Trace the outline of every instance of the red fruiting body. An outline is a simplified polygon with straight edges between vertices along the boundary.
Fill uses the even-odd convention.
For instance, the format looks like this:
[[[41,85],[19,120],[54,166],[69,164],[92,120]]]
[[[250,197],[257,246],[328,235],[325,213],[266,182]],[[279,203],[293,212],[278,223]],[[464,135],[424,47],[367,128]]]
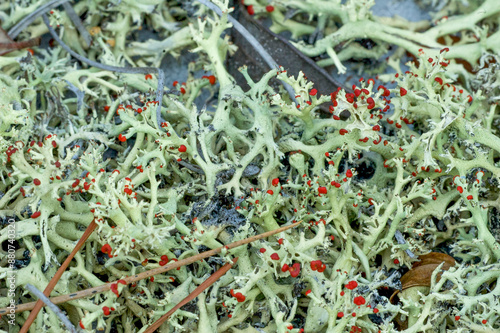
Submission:
[[[274,193],[272,190],[268,190],[267,192],[268,194],[273,195]]]
[[[110,287],[110,289],[117,297],[119,296],[118,287],[117,283],[112,283]]]
[[[318,193],[321,194],[327,194],[327,188],[325,187],[319,187],[318,189]]]
[[[101,247],[101,252],[106,253],[107,253],[110,258],[111,256],[112,249],[111,246],[107,243]]]
[[[38,179],[37,178],[33,179],[33,181],[34,185],[39,186],[41,183],[42,182]]]
[[[274,253],[269,257],[273,260],[280,260],[280,258],[278,254],[276,253]]]
[[[119,134],[118,139],[120,142],[124,142],[128,139],[126,137],[121,134]]]
[[[335,181],[333,181],[332,180],[331,185],[337,187],[335,188],[340,188],[341,186],[341,184]]]
[[[339,132],[340,135],[344,135],[348,133],[348,131],[344,129],[340,129]]]
[[[185,145],[181,145],[178,149],[178,151],[182,153],[182,152],[186,152],[187,149]]]
[[[355,289],[358,285],[359,284],[355,281],[350,281],[350,283],[349,281],[347,285],[346,283],[346,288],[350,290],[351,290]]]
[[[366,302],[364,297],[362,296],[357,296],[356,298],[355,296],[353,303],[359,306],[360,306],[364,304],[366,303],[364,302]]]
[[[105,306],[102,308],[102,309],[105,316],[108,316],[110,314],[110,310],[109,307]]]
[[[346,172],[346,177],[351,178],[353,175],[351,169],[348,169]]]
[[[372,97],[368,97],[370,98],[367,98],[367,102],[368,104],[367,108],[370,110],[374,108],[375,107],[375,103]]]
[[[313,271],[317,271],[316,270],[321,273],[322,272],[326,269],[326,265],[321,262],[321,260],[314,260],[316,261],[311,261],[310,266]]]
[[[284,264],[281,269],[282,272],[285,272],[289,270],[289,266],[288,264]]]
[[[300,263],[294,263],[291,268],[289,268],[290,275],[294,278],[298,276],[300,273]]]
[[[400,90],[400,94],[401,96],[405,96],[407,94],[407,90],[406,89],[401,87]]]
[[[460,186],[458,186],[457,189],[459,193],[463,193],[463,188]]]
[[[279,184],[279,178],[274,178],[272,181],[272,185],[274,186],[278,186]]]
[[[274,11],[274,7],[271,5],[269,5],[265,7],[266,11],[270,13]]]
[[[208,79],[209,83],[212,85],[214,85],[216,81],[216,77],[213,75],[209,75],[211,76],[202,76],[202,78]]]
[[[145,80],[152,79],[153,78],[151,74],[146,74],[145,76]]]
[[[266,251],[266,249],[264,248],[260,248],[259,251],[261,253],[265,253]]]
[[[313,88],[309,93],[310,96],[315,96],[317,93],[317,89],[315,89]]]
[[[243,302],[246,298],[242,293],[238,292],[239,293],[234,293],[234,291],[232,288],[230,291],[231,296],[232,296],[236,298],[238,302]]]
[[[31,216],[31,218],[36,218],[40,216],[41,214],[41,212],[39,211],[34,212]]]
[[[247,11],[249,15],[254,15],[255,13],[253,6],[254,5],[250,5],[247,7]]]
[[[340,318],[344,317],[344,313],[342,312],[338,312],[337,317]]]

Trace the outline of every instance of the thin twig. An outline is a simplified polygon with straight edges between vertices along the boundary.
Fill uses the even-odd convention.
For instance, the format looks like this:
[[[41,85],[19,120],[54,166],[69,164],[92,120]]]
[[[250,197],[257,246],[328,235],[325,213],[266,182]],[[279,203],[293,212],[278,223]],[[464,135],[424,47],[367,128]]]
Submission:
[[[66,327],[69,331],[73,333],[77,333],[77,331],[75,327],[61,310],[54,304],[50,301],[50,299],[34,286],[30,284],[26,284],[26,288],[54,312],[56,315]]]
[[[60,5],[68,1],[69,0],[53,0],[39,7],[33,12],[26,16],[13,27],[9,30],[8,34],[13,40],[28,26],[35,20],[44,13],[50,9]]]
[[[170,310],[144,331],[144,333],[152,333],[156,331],[173,313],[184,305],[188,303],[195,298],[206,289],[214,283],[230,269],[237,261],[239,257],[237,257],[232,260],[232,263],[227,263],[216,272],[213,274],[206,280],[202,283],[192,292],[185,298]]]
[[[157,128],[161,130],[161,123],[165,121],[161,116],[161,110],[165,76],[162,69],[154,67],[120,67],[107,65],[93,61],[77,53],[67,46],[59,37],[55,31],[51,26],[46,14],[43,14],[42,17],[44,22],[48,28],[50,33],[56,42],[60,44],[63,49],[72,55],[72,56],[80,61],[101,69],[115,72],[133,74],[149,74],[156,71],[158,74],[158,82],[156,98],[157,105],[156,118]]]
[[[80,19],[80,18],[69,3],[65,2],[62,4],[64,8],[66,13],[73,23],[77,29],[87,45],[88,46],[90,46],[92,39],[89,32],[87,30],[83,25]]]
[[[64,272],[71,262],[73,258],[80,249],[85,243],[88,238],[93,232],[97,225],[94,219],[89,225],[82,236],[77,243],[74,249],[59,268],[52,279],[49,282],[43,293],[45,296],[49,297],[52,291]],[[42,300],[38,300],[35,304],[31,312],[19,332],[22,333],[26,333],[40,311],[44,304]]]
[[[41,37],[37,37],[26,41],[16,42],[12,42],[0,43],[0,55],[2,55],[8,53],[12,51],[30,47],[40,45]]]
[[[213,256],[219,253],[224,249],[228,250],[262,239],[287,230],[297,226],[303,221],[300,221],[289,225],[241,240],[229,244],[212,250],[207,251],[191,257],[167,264],[132,276],[126,277],[122,280],[128,284],[157,275],[182,266],[190,264],[199,260]],[[90,296],[110,290],[112,283],[108,283],[103,285],[69,294],[50,298],[50,299],[54,304],[58,304]],[[15,311],[16,313],[33,309],[35,302],[22,304],[16,306]],[[0,316],[12,309],[2,308],[0,310]]]
[[[64,80],[68,86],[68,87],[77,97],[77,106],[76,110],[77,114],[79,114],[84,104],[83,100],[85,96],[84,92],[80,90],[70,82],[68,80]]]

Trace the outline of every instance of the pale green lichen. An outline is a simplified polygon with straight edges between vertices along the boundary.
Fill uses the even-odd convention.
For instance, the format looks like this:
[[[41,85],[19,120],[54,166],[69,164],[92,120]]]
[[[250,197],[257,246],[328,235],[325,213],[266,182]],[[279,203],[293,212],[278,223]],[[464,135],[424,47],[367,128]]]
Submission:
[[[387,62],[398,74],[381,73],[378,79],[395,82],[382,88],[372,80],[360,80],[351,94],[341,89],[330,96],[318,96],[302,73],[295,78],[276,68],[254,83],[244,68],[240,69],[251,89],[245,93],[225,69],[226,54],[235,48],[223,34],[229,27],[227,2],[213,1],[225,13],[220,17],[196,3],[183,7],[174,1],[113,1],[76,2],[74,8],[88,27],[101,27],[88,50],[75,33],[64,11],[55,11],[51,22],[61,25],[63,42],[87,57],[112,66],[155,66],[171,55],[182,59],[187,48],[197,55],[189,65],[186,82],[173,85],[161,99],[161,125],[157,121],[155,97],[159,77],[99,70],[75,62],[59,47],[37,50],[34,57],[21,50],[0,57],[1,75],[0,114],[1,216],[16,218],[16,301],[25,303],[34,300],[23,289],[28,282],[42,291],[92,220],[99,225],[56,286],[53,294],[69,294],[160,266],[163,256],[177,260],[296,221],[305,221],[299,227],[213,258],[119,289],[120,297],[110,291],[91,298],[71,301],[62,306],[73,323],[91,331],[140,332],[183,299],[230,257],[239,256],[238,264],[190,305],[176,312],[162,328],[165,332],[346,332],[355,326],[365,332],[397,332],[396,315],[409,316],[407,332],[490,332],[498,329],[500,260],[499,229],[497,224],[500,140],[498,136],[498,32],[491,23],[500,9],[495,0],[474,6],[464,17],[452,18],[422,33],[385,24],[370,12],[373,1],[276,1],[270,14],[265,8],[268,2],[245,1],[257,14],[270,15],[274,31],[290,31],[294,37],[313,33],[317,24],[326,34],[313,45],[298,45],[305,54],[326,57],[318,64],[341,63],[360,48],[358,38],[370,38],[377,43],[375,51],[357,53],[370,59],[385,52],[388,45],[396,45],[416,56],[405,74],[400,69],[402,52],[396,51]],[[438,250],[450,252],[460,263],[446,271],[425,290],[402,293],[399,304],[390,304],[385,288],[398,289],[402,267],[410,267],[418,255]],[[53,313],[44,309],[32,326],[33,331],[61,332],[61,324]],[[140,27],[157,29],[163,42],[129,42]],[[0,6],[7,30],[21,19],[15,6]],[[273,77],[289,84],[297,94],[293,102],[284,89],[274,90],[268,83]],[[48,30],[37,20],[20,36],[37,38]],[[461,41],[447,50],[436,39],[462,33]],[[477,73],[468,73],[455,59],[460,58],[481,66]],[[318,105],[331,101],[333,117],[319,114]],[[203,93],[217,97],[201,108],[199,98]],[[294,278],[286,265],[300,264],[300,274]],[[12,327],[18,329],[26,317],[17,314]],[[297,15],[283,22],[284,12],[297,9]],[[3,260],[0,276],[6,277],[10,268]],[[8,241],[7,226],[0,234],[2,244]],[[0,307],[8,306],[9,298],[1,294]],[[474,30],[479,41],[470,43],[469,32]],[[240,302],[230,294],[239,292],[246,297]],[[108,316],[103,313],[104,306],[115,309]],[[342,51],[331,51],[348,40]],[[113,258],[103,254],[108,245]],[[314,265],[320,259],[324,272]],[[340,120],[344,110],[351,116]],[[168,77],[169,85],[178,78]]]

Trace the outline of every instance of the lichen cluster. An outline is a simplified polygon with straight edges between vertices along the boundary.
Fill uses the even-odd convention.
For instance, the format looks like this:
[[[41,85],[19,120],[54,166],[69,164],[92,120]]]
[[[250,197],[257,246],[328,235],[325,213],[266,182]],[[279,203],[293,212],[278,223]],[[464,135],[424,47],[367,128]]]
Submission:
[[[63,295],[111,282],[297,221],[304,221],[299,227],[177,270],[84,299],[72,300],[60,306],[74,324],[88,331],[139,332],[166,313],[230,258],[239,257],[238,263],[228,273],[163,325],[163,332],[469,332],[491,332],[499,329],[500,259],[499,195],[500,151],[498,108],[500,47],[497,17],[500,7],[497,1],[470,2],[466,14],[453,16],[464,1],[445,1],[438,6],[441,14],[449,7],[449,18],[434,21],[425,32],[415,32],[410,24],[405,30],[399,19],[381,19],[370,12],[374,1],[244,1],[248,13],[270,17],[275,32],[289,31],[294,39],[314,34],[314,44],[296,43],[298,48],[324,66],[335,64],[340,73],[348,59],[369,59],[374,65],[354,61],[350,66],[367,71],[352,87],[321,95],[303,73],[290,77],[284,68],[273,69],[254,83],[244,67],[240,69],[251,89],[243,92],[228,72],[224,61],[235,49],[228,36],[228,2],[213,1],[224,13],[220,17],[196,1],[79,1],[73,6],[91,32],[93,43],[86,47],[63,9],[53,9],[48,18],[63,40],[72,50],[104,65],[124,67],[159,66],[162,61],[192,57],[182,78],[168,75],[159,118],[157,112],[158,75],[121,73],[96,69],[76,60],[57,45],[0,55],[0,216],[16,219],[16,301],[24,303],[36,300],[23,288],[29,283],[43,290],[91,221],[99,225],[58,283],[52,295]],[[459,262],[438,277],[435,270],[429,287],[391,304],[389,294],[402,286],[399,279],[423,253],[447,252]],[[0,16],[6,31],[40,4],[36,0],[0,5]],[[42,310],[32,327],[33,331],[62,332],[60,320],[49,310]],[[28,27],[19,36],[29,38],[45,35],[47,28],[40,19]],[[295,92],[294,102],[284,89],[277,90],[268,84],[273,77],[289,84]],[[143,29],[157,32],[156,41],[133,42]],[[390,45],[398,47],[386,61],[377,62]],[[14,327],[20,328],[28,313],[17,314]],[[329,102],[331,115],[322,114],[318,107]],[[374,48],[364,48],[360,39],[372,39]],[[0,233],[2,245],[8,240],[7,226]],[[405,50],[413,59],[403,71]],[[3,279],[9,270],[4,259],[0,273]],[[8,306],[9,299],[1,293],[0,307]],[[406,330],[396,323],[407,320]],[[465,61],[475,69],[467,72]]]

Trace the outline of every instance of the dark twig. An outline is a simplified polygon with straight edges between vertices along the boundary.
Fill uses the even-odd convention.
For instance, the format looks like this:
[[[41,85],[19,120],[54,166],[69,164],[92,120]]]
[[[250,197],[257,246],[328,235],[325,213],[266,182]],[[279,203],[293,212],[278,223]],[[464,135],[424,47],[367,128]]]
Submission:
[[[76,110],[78,114],[80,113],[81,109],[83,106],[83,100],[85,95],[83,91],[80,90],[70,82],[67,80],[63,80],[68,84],[68,88],[72,91],[74,92],[77,97],[77,108]]]
[[[83,25],[80,19],[80,18],[69,3],[65,2],[62,4],[64,8],[66,13],[73,23],[77,29],[87,45],[88,46],[90,46],[92,39],[88,31],[87,30]]]
[[[69,331],[73,333],[77,333],[77,331],[75,327],[66,316],[56,305],[52,303],[48,297],[47,297],[39,290],[34,286],[30,284],[26,284],[26,288],[53,311],[56,315],[66,327]]]
[[[41,6],[31,13],[26,16],[13,27],[9,30],[8,34],[13,40],[28,26],[41,15],[46,12],[51,8],[58,6],[68,1],[69,0],[52,0]]]

